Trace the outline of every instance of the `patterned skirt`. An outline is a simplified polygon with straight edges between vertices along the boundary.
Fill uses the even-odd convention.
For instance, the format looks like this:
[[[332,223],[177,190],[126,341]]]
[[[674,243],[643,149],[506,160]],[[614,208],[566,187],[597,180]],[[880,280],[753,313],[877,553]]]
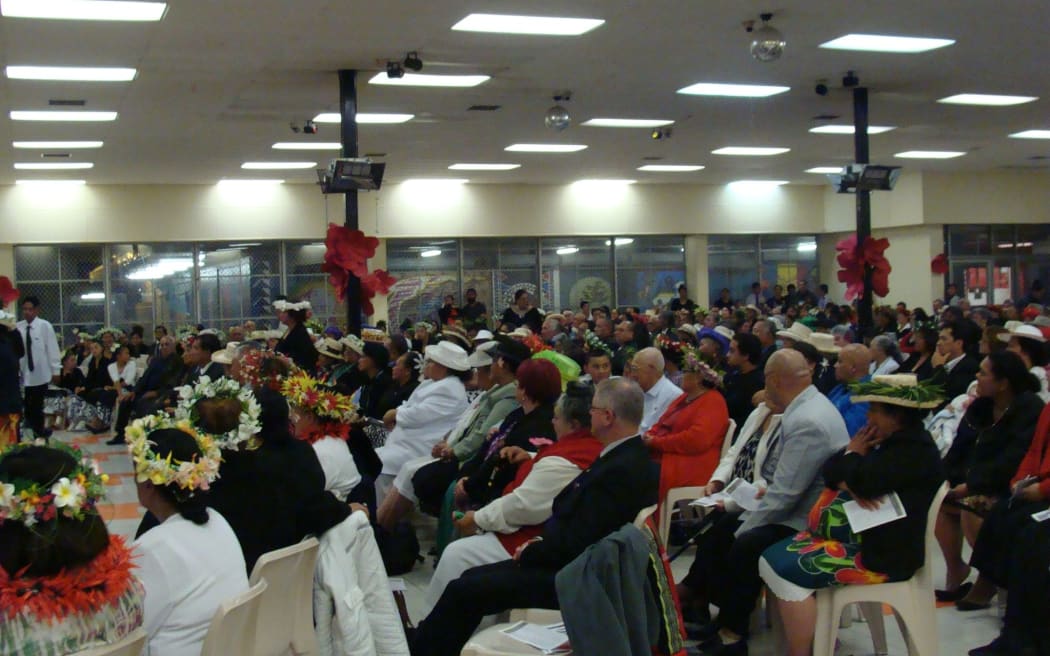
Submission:
[[[846,492],[826,489],[810,511],[807,529],[768,548],[763,554],[760,564],[760,571],[765,582],[778,597],[790,601],[799,601],[809,596],[813,590],[834,586],[886,583],[889,579],[887,575],[864,568],[861,555],[861,537],[852,531],[842,505],[852,497]]]

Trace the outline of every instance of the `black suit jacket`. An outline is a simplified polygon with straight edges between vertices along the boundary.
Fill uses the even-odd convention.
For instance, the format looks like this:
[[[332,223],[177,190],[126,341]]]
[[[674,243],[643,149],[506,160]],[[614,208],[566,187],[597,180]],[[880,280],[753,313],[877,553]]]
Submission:
[[[559,493],[554,499],[551,518],[545,524],[541,540],[528,546],[522,553],[519,562],[521,566],[559,569],[573,560],[587,548],[626,524],[633,522],[640,509],[658,503],[659,467],[652,459],[648,449],[640,437],[634,436],[600,457]]]
[[[283,339],[279,341],[275,348],[277,352],[285,355],[294,361],[296,365],[312,375],[317,367],[318,353],[304,324],[299,324],[289,330]]]
[[[980,366],[979,360],[971,355],[966,354],[949,372],[945,366],[936,367],[930,382],[945,386],[946,399],[942,405],[935,410],[938,411],[954,398],[966,392],[969,385],[975,379]]]
[[[159,356],[154,357],[150,362],[135,388],[136,397],[150,391],[162,391],[169,390],[175,386],[181,377],[183,364],[178,355],[174,353],[166,358]]]

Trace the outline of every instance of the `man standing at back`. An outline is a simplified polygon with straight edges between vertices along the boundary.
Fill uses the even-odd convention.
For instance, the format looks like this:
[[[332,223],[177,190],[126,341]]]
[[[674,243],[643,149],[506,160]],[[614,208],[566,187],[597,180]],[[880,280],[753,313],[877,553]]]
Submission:
[[[800,352],[789,348],[773,353],[765,368],[766,397],[773,405],[785,408],[780,426],[769,439],[766,458],[761,467],[761,478],[771,482],[754,510],[743,513],[738,521],[727,515],[710,529],[725,534],[711,543],[720,546],[700,555],[682,584],[693,599],[707,599],[719,607],[719,616],[702,631],[701,655],[746,655],[749,620],[762,586],[758,570],[759,557],[767,547],[807,527],[807,514],[823,489],[821,466],[833,452],[846,446],[849,440],[843,419],[836,409],[812,384],[806,361]]]
[[[40,303],[38,296],[25,296],[22,302],[23,320],[17,323],[17,329],[25,346],[25,355],[19,360],[24,388],[24,411],[25,421],[37,437],[48,438],[53,431],[44,428],[43,404],[48,385],[53,381],[57,382],[61,372],[61,355],[54,330],[51,324],[38,316]]]
[[[605,381],[597,387],[591,406],[591,431],[604,447],[596,461],[558,494],[553,503],[552,516],[544,525],[543,534],[520,547],[511,560],[467,570],[462,577],[450,583],[431,613],[419,626],[410,645],[412,656],[457,656],[484,616],[515,608],[559,608],[554,579],[557,572],[594,544],[634,519],[641,509],[656,503],[659,473],[639,435],[638,426],[642,416],[643,394],[633,381],[620,378]]]

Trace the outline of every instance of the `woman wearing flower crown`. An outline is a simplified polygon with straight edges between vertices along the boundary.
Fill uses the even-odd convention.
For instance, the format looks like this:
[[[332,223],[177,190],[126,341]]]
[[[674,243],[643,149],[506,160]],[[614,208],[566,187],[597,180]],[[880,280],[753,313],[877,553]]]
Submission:
[[[121,641],[143,623],[143,588],[132,573],[131,553],[120,536],[110,536],[96,508],[104,493],[105,478],[76,450],[60,444],[53,448],[23,443],[0,453],[0,655],[68,654]]]
[[[236,536],[222,515],[206,505],[207,491],[217,477],[221,458],[219,448],[210,437],[197,433],[187,421],[156,415],[137,420],[127,429],[128,445],[135,470],[138,498],[141,504],[157,518],[159,525],[145,533],[136,542],[138,575],[145,589],[145,627],[149,637],[149,653],[167,656],[195,656],[199,654],[212,617],[222,602],[248,590],[248,583],[244,557]]]
[[[306,326],[306,322],[310,315],[311,305],[308,301],[303,301],[292,303],[286,300],[279,300],[274,302],[274,307],[278,312],[279,321],[289,329],[277,343],[274,350],[289,357],[301,368],[307,371],[313,371],[317,365],[318,354]]]

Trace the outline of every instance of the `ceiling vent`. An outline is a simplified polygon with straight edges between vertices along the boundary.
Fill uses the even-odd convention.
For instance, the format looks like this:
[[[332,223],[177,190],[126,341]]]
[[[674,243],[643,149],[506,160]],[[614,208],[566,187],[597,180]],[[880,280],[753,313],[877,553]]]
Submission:
[[[659,161],[664,159],[664,157],[660,156],[646,156],[642,157],[643,162],[644,161]]]
[[[59,152],[60,153],[44,153],[40,156],[45,159],[54,158],[70,158],[71,154],[67,152],[63,153]]]
[[[86,100],[80,99],[51,99],[48,101],[50,106],[82,107],[86,105]]]
[[[468,107],[468,111],[492,112],[500,109],[502,105],[480,104],[475,104]]]
[[[380,152],[373,152],[369,153],[365,153],[364,156],[365,158],[374,159],[386,157],[388,153]]]

